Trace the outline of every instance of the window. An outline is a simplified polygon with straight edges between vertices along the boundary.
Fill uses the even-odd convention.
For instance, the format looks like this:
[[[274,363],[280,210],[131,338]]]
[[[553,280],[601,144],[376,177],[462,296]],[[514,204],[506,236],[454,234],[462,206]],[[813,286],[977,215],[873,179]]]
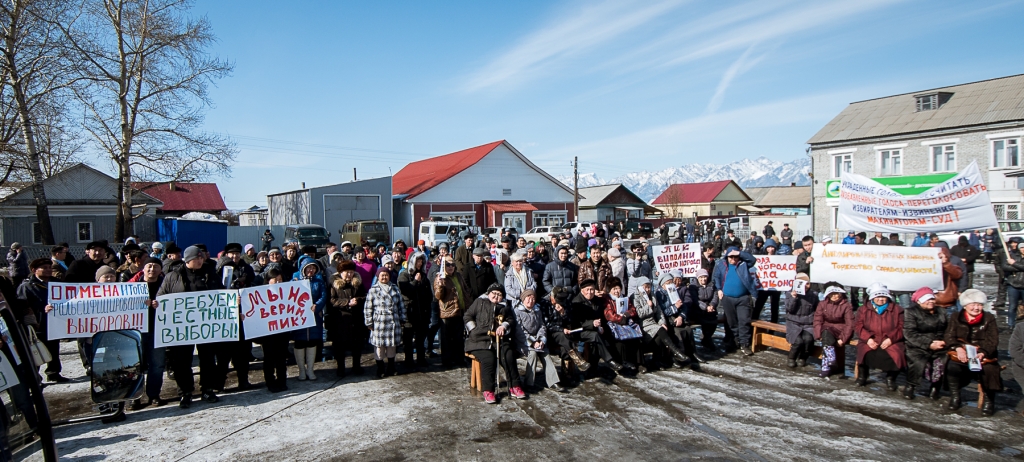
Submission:
[[[1019,147],[1020,139],[1017,138],[1013,139],[992,140],[992,168],[1016,167],[1020,167],[1020,160]]]
[[[993,207],[997,220],[1016,220],[1020,219],[1020,204],[1009,203],[1011,204],[994,204]]]
[[[879,152],[880,158],[881,175],[888,176],[902,175],[902,154],[901,150],[896,149],[894,150],[884,150]]]
[[[938,105],[938,94],[932,94],[929,95],[916,96],[917,112],[936,109]]]
[[[82,242],[88,242],[92,241],[92,222],[78,222],[77,225],[78,232],[78,236],[77,241],[81,243]]]
[[[511,196],[512,194],[512,190],[510,189],[503,189],[502,191],[502,195],[505,196]]]
[[[40,224],[37,222],[32,223],[33,244],[42,244],[42,236]]]
[[[465,224],[469,226],[475,226],[476,213],[466,213],[464,214],[451,214],[447,215],[441,214],[432,214],[429,216],[433,219],[436,219],[436,221],[450,221],[457,222]]]
[[[533,227],[548,226],[560,227],[567,222],[567,212],[533,212]]]
[[[843,172],[852,172],[852,154],[833,155],[833,177],[840,178]]]
[[[932,172],[956,172],[955,149],[955,145],[936,145],[931,147],[932,159]]]
[[[838,225],[839,209],[838,207],[831,207],[832,221],[832,228],[833,230],[838,229]]]

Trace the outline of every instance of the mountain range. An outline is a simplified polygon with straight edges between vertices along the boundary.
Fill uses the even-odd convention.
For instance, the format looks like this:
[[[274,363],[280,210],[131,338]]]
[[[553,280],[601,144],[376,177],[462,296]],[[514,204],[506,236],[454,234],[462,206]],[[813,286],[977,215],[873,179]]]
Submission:
[[[803,158],[788,162],[784,162],[759,157],[755,159],[744,159],[722,165],[697,163],[668,168],[658,171],[643,171],[627,173],[612,179],[602,178],[593,173],[581,173],[579,179],[579,188],[616,183],[621,183],[649,203],[659,195],[671,184],[707,182],[731,179],[737,182],[742,188],[757,187],[799,185],[809,185],[810,159]],[[571,187],[573,183],[572,176],[559,176],[558,179]],[[585,160],[581,160],[581,164],[585,164]]]

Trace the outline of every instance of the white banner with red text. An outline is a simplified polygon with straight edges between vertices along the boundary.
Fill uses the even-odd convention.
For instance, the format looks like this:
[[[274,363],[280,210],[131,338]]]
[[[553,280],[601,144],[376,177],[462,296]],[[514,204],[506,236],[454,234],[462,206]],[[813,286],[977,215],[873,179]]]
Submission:
[[[47,314],[47,338],[51,340],[70,338],[87,338],[98,332],[116,330],[137,330],[148,333],[149,305],[149,290],[147,283],[71,283],[49,282],[48,287],[47,303],[54,308]]]
[[[943,289],[942,264],[939,255],[940,249],[931,247],[915,247],[831,244],[825,245],[815,244],[811,254],[811,282],[820,283],[835,281],[847,287],[860,287],[865,288],[876,282],[884,283],[890,291],[913,292],[925,286],[938,291]]]

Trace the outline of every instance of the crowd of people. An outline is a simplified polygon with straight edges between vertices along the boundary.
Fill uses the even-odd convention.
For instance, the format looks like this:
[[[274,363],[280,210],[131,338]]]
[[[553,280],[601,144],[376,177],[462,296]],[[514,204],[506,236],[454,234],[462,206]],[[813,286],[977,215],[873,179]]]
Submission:
[[[507,231],[497,240],[465,232],[453,242],[379,245],[329,244],[324,256],[314,247],[273,247],[265,239],[259,252],[252,244],[229,243],[214,256],[202,243],[181,249],[174,243],[155,242],[143,249],[133,237],[116,252],[104,241],[90,242],[79,259],[71,256],[66,245],[53,246],[50,257],[28,261],[19,245],[10,246],[8,277],[0,285],[23,325],[36,330],[52,351],[59,351],[59,341],[46,339],[47,285],[51,282],[146,282],[153,310],[159,295],[227,288],[242,288],[304,279],[309,281],[317,326],[249,340],[153,348],[152,323],[145,339],[146,397],[131,404],[135,409],[167,403],[160,395],[165,371],[176,382],[181,407],[191,406],[195,385],[192,370],[193,355],[198,354],[201,400],[216,403],[232,364],[241,390],[250,388],[249,371],[253,341],[262,346],[265,387],[272,394],[286,390],[288,380],[317,380],[314,364],[335,360],[337,377],[363,373],[362,354],[369,343],[376,366],[371,373],[378,378],[434,367],[464,367],[468,356],[479,362],[484,402],[498,402],[498,368],[504,371],[510,397],[521,399],[547,388],[564,393],[588,377],[613,374],[629,377],[672,366],[700,370],[700,364],[725,354],[751,355],[751,325],[769,305],[768,321],[777,322],[783,309],[790,368],[801,368],[821,350],[820,377],[846,376],[845,349],[856,341],[856,385],[866,386],[871,369],[883,372],[887,389],[898,391],[897,376],[905,374],[904,398],[913,399],[924,381],[929,397],[938,400],[944,388],[950,390],[949,410],[961,407],[960,390],[972,381],[979,382],[985,395],[983,415],[995,413],[995,394],[1004,389],[1000,376],[998,324],[985,294],[972,287],[975,261],[993,262],[998,273],[1000,297],[995,302],[1008,306],[1010,368],[1017,381],[1024,384],[1024,329],[1014,324],[1024,313],[1024,261],[1018,237],[1002,244],[991,232],[966,234],[951,249],[935,235],[917,235],[911,245],[940,247],[944,286],[939,292],[924,287],[912,293],[891,292],[882,281],[865,281],[864,287],[808,283],[805,293],[765,290],[756,277],[756,255],[796,254],[798,278],[810,282],[814,246],[832,244],[829,236],[796,240],[787,223],[777,236],[771,224],[744,242],[731,230],[703,224],[681,226],[677,237],[662,232],[661,243],[701,242],[701,267],[692,279],[677,271],[658,273],[646,239],[627,246],[613,224],[593,224],[590,229],[556,235],[548,241],[530,242]],[[841,242],[862,245],[905,245],[897,235],[851,233]],[[49,382],[63,382],[61,359],[55,353],[43,372]],[[297,377],[287,377],[290,357],[298,367]],[[84,364],[88,365],[86,340],[79,342]],[[724,336],[717,343],[713,333],[724,323]],[[523,373],[516,360],[526,360]]]

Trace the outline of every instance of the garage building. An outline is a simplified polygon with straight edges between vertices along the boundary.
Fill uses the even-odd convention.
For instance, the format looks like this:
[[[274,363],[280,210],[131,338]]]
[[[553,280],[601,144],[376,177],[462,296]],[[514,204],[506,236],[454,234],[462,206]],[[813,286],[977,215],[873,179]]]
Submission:
[[[392,176],[325,186],[301,189],[267,196],[268,212],[268,225],[273,226],[283,226],[297,224],[317,224],[325,227],[332,236],[340,236],[343,225],[351,221],[364,220],[385,220],[388,224],[389,234],[393,236],[392,203]]]

